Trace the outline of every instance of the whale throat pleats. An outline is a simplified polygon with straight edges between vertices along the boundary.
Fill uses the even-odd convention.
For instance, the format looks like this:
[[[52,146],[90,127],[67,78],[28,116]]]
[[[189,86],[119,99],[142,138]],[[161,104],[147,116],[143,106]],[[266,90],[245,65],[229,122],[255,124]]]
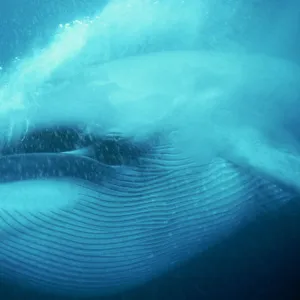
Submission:
[[[100,164],[98,168],[112,168],[114,172],[106,173],[102,181],[94,182],[78,178],[56,177],[46,180],[25,180],[0,183],[0,271],[4,279],[52,293],[81,295],[108,294],[127,289],[150,280],[199,253],[234,231],[266,207],[278,207],[293,196],[261,178],[246,172],[219,157],[203,165],[199,165],[183,156],[168,145],[154,146],[140,157],[136,165],[121,164],[112,166]],[[30,200],[35,194],[35,202]],[[40,184],[40,188],[36,188],[35,184]],[[9,188],[15,189],[9,194]]]

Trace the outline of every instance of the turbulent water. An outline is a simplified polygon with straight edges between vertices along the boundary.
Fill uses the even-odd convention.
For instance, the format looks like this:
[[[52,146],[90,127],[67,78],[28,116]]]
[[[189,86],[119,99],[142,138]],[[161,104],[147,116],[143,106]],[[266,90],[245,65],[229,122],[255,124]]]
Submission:
[[[30,53],[17,59],[2,72],[0,98],[1,127],[4,139],[26,134],[27,128],[40,122],[35,115],[39,105],[55,112],[63,118],[86,114],[91,128],[101,134],[120,132],[125,136],[142,139],[158,131],[175,130],[174,141],[200,161],[206,161],[216,153],[221,153],[231,160],[243,165],[249,165],[276,179],[298,190],[298,184],[294,179],[300,164],[298,157],[298,111],[300,71],[298,65],[287,57],[281,57],[290,51],[289,43],[274,45],[281,34],[286,40],[289,33],[293,37],[293,21],[297,16],[290,16],[283,34],[279,28],[271,39],[270,32],[258,33],[257,25],[249,25],[262,20],[263,16],[249,15],[261,3],[253,2],[193,1],[139,1],[111,1],[95,14],[60,26],[56,33],[49,40],[45,47],[32,49]],[[278,169],[286,169],[285,175],[278,174]],[[266,37],[269,43],[259,45]],[[266,160],[265,153],[272,157],[271,161]],[[116,62],[102,67],[103,62]],[[86,107],[85,112],[81,111],[83,101]],[[47,117],[38,112],[40,120]],[[287,19],[284,12],[279,20]],[[200,54],[191,54],[187,51],[196,51]],[[163,54],[145,56],[154,52]],[[133,55],[140,58],[132,60]],[[95,108],[91,114],[91,107]],[[59,107],[64,102],[64,107]]]

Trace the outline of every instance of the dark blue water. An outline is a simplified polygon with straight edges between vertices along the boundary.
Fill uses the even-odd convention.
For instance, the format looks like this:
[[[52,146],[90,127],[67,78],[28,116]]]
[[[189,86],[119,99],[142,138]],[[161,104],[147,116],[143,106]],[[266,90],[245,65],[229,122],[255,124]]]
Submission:
[[[135,290],[123,294],[101,299],[122,300],[149,300],[160,299],[164,300],[207,299],[247,299],[251,300],[268,299],[300,299],[300,200],[296,199],[281,211],[263,216],[255,223],[183,266],[148,284]],[[0,65],[4,66],[10,63],[13,58],[30,52],[33,44],[41,46],[46,43],[58,24],[67,22],[93,13],[108,1],[86,0],[34,0],[0,0]],[[254,50],[263,49],[269,53],[279,55],[300,62],[300,4],[295,1],[245,1],[227,1],[227,7],[232,3],[239,2],[243,27],[233,26],[231,34],[235,33],[243,43]],[[0,299],[7,300],[63,299],[38,294],[32,291],[24,290],[16,286],[8,286],[2,282],[0,272]],[[254,3],[249,10],[242,10],[245,2]]]

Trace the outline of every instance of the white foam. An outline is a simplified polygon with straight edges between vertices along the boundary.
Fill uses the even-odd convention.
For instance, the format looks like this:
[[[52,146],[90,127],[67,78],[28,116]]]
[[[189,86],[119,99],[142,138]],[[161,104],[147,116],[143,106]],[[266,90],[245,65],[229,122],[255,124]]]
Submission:
[[[207,15],[214,7],[211,1],[192,0],[188,1],[176,0],[155,1],[151,0],[117,0],[111,2],[100,12],[93,17],[75,21],[62,27],[45,48],[17,61],[10,70],[2,74],[0,94],[0,130],[5,138],[19,138],[29,126],[56,123],[82,122],[100,133],[121,132],[125,135],[146,136],[156,131],[174,130],[172,140],[188,154],[202,161],[216,155],[227,155],[231,158],[251,155],[255,141],[247,132],[258,132],[263,149],[270,149],[271,153],[298,152],[299,133],[297,129],[299,112],[299,68],[291,63],[261,55],[241,53],[239,46],[232,49],[231,53],[206,51],[188,52],[198,46],[201,35],[209,35]],[[256,168],[259,158],[255,161],[243,159]],[[268,174],[277,168],[269,166],[264,168]],[[280,154],[279,160],[281,167],[284,160]],[[237,145],[249,146],[247,151]],[[159,54],[148,55],[152,50]]]

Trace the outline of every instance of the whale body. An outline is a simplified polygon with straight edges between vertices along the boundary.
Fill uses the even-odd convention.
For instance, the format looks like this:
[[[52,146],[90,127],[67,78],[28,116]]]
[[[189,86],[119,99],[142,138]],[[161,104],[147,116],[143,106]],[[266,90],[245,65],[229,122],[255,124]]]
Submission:
[[[11,126],[8,120],[14,120],[9,137],[5,137],[1,147],[0,168],[0,272],[5,280],[51,293],[88,296],[116,293],[146,282],[162,274],[212,246],[245,225],[266,209],[276,209],[297,195],[299,184],[295,178],[299,173],[296,123],[298,112],[294,105],[299,101],[298,67],[286,62],[257,55],[238,56],[227,54],[196,52],[169,52],[129,58],[89,67],[89,71],[72,77],[61,83],[49,82],[35,98],[36,106],[30,106],[19,113],[7,111],[1,122],[1,129]],[[276,77],[270,75],[271,70],[281,70]]]

